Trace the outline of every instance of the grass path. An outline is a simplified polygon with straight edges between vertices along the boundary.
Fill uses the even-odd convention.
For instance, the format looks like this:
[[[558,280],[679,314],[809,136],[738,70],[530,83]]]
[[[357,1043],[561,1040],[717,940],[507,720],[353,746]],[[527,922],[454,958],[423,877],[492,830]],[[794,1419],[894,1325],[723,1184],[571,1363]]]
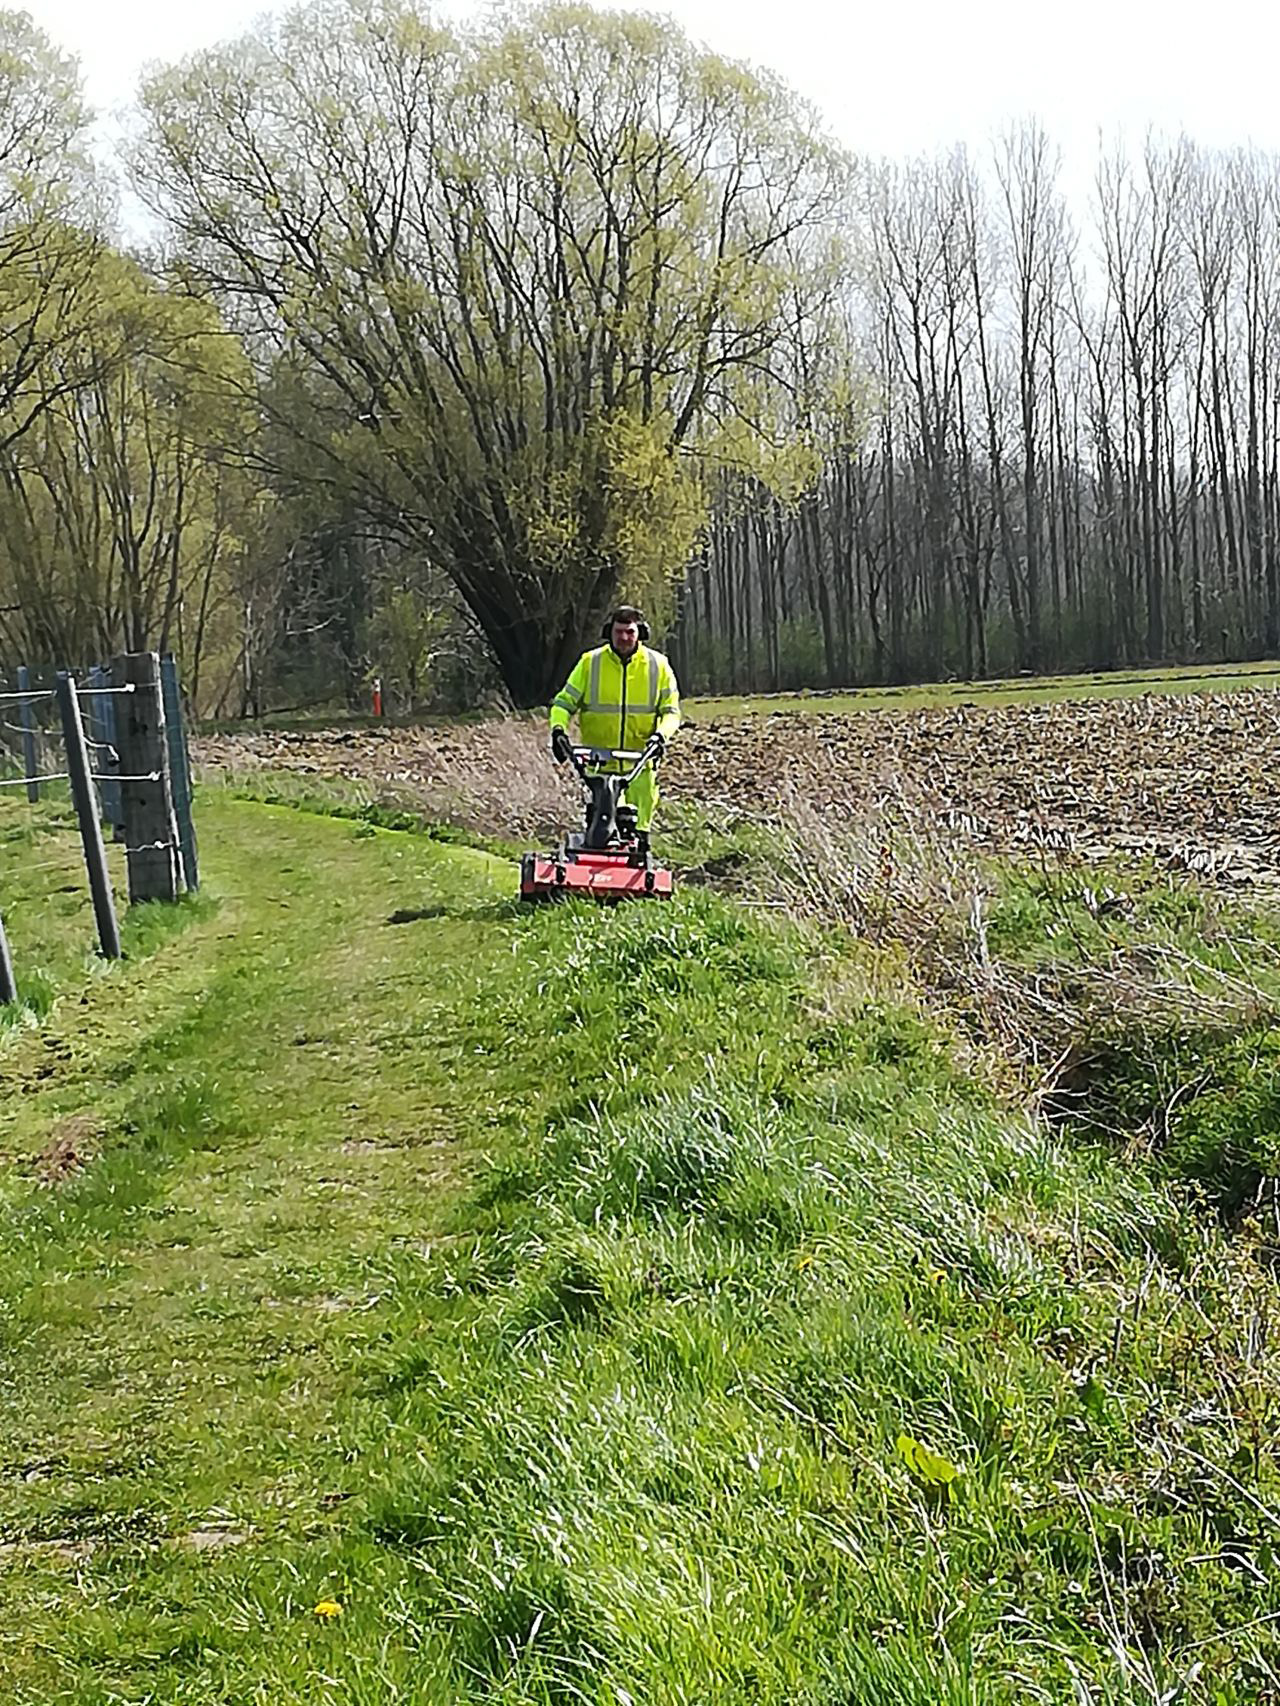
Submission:
[[[302,1535],[326,1524],[342,1476],[330,1415],[363,1345],[377,1334],[375,1270],[389,1250],[429,1240],[458,1171],[458,1108],[498,1107],[511,1066],[466,1049],[459,1018],[509,951],[501,901],[510,872],[481,855],[268,808],[212,802],[203,816],[208,886],[222,903],[126,975],[102,978],[0,1054],[0,1150],[21,1164],[48,1147],[74,1117],[103,1153],[82,1178],[48,1191],[18,1184],[5,1231],[2,1328],[8,1375],[0,1402],[6,1616],[0,1634],[5,1699],[97,1699],[88,1677],[69,1674],[81,1631],[110,1674],[112,1649],[127,1657],[130,1591],[121,1605],[114,1591],[156,1539],[199,1570],[226,1536]],[[389,924],[395,909],[432,915]]]

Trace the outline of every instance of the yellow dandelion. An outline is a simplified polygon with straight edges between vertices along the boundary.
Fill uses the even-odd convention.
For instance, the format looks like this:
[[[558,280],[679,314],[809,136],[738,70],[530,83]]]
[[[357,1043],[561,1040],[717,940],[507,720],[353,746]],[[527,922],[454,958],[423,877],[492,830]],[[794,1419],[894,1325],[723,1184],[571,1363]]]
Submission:
[[[324,1620],[331,1620],[341,1615],[342,1607],[339,1602],[329,1599],[321,1599],[314,1608],[314,1612],[317,1617]]]

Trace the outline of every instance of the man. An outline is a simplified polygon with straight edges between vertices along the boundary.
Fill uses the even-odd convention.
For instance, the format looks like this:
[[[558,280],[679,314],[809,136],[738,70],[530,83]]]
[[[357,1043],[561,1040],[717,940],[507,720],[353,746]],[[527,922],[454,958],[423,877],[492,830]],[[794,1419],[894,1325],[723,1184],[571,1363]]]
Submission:
[[[583,654],[550,710],[551,751],[558,764],[568,760],[572,745],[567,729],[572,716],[578,715],[580,743],[587,746],[649,752],[653,760],[627,789],[627,800],[636,810],[640,847],[648,851],[650,827],[658,798],[655,766],[681,723],[677,682],[667,657],[648,647],[649,629],[641,611],[630,604],[615,608],[603,631],[606,643]]]

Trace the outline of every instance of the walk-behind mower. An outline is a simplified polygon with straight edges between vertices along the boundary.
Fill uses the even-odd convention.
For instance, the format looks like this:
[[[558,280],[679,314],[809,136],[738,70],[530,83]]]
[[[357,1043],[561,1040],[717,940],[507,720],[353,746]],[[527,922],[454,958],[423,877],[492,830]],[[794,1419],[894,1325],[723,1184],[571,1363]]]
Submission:
[[[568,757],[584,787],[586,798],[585,830],[568,834],[554,853],[526,853],[521,860],[520,896],[526,901],[582,894],[607,901],[635,898],[669,897],[673,891],[673,873],[657,864],[637,833],[635,808],[624,801],[626,789],[654,759],[652,753],[573,746]],[[631,766],[615,770],[606,769],[609,765]]]

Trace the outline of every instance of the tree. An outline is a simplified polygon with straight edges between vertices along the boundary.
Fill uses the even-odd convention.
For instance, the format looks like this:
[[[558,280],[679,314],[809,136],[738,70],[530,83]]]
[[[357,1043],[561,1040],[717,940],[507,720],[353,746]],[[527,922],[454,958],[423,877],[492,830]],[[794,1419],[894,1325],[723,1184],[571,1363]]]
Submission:
[[[1276,160],[1250,152],[1208,154],[1181,138],[1101,160],[1090,239],[1078,249],[1057,185],[1056,157],[1041,129],[1031,123],[1005,137],[986,166],[957,153],[871,173],[864,211],[871,263],[860,273],[852,311],[876,383],[872,413],[826,450],[821,477],[792,517],[770,519],[767,549],[726,505],[684,603],[679,645],[690,682],[748,689],[772,685],[781,668],[772,626],[781,622],[793,663],[780,662],[788,681],[845,680],[1094,665],[1174,658],[1255,656],[1280,644],[1280,384],[1276,383],[1280,269]]]
[[[407,7],[352,2],[299,10],[266,34],[196,58],[148,83],[143,96],[150,131],[134,165],[139,185],[171,223],[191,278],[229,303],[265,353],[283,354],[306,370],[317,407],[280,422],[307,451],[311,478],[329,482],[450,578],[486,637],[517,703],[545,700],[567,669],[583,633],[618,591],[662,595],[695,547],[714,470],[728,466],[767,480],[788,478],[791,454],[772,424],[787,405],[787,341],[834,291],[846,163],[782,86],[697,51],[666,22],[557,5],[458,35],[432,27]]]
[[[70,351],[95,314],[93,283],[99,246],[97,185],[81,145],[87,123],[74,63],[57,52],[26,14],[0,10],[0,417],[0,447],[10,444],[29,429],[53,398],[42,375],[52,354]],[[78,383],[82,373],[64,360],[63,396]]]
[[[19,433],[6,431],[11,417],[0,413],[0,542],[0,596],[10,648],[21,656],[79,661],[121,649],[180,648],[196,685],[207,643],[218,631],[227,570],[255,525],[257,494],[226,448],[244,442],[252,429],[244,404],[243,354],[209,307],[148,278],[136,263],[103,249],[86,281],[96,318],[60,339],[28,378],[28,420]]]

